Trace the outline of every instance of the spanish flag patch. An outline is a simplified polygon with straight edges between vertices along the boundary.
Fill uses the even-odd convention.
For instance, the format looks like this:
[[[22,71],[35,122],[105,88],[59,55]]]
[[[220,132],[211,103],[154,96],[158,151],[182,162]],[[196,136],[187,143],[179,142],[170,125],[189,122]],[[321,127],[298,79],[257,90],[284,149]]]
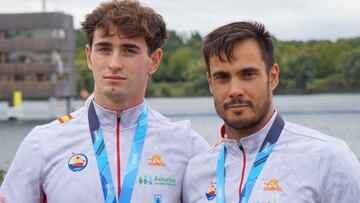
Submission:
[[[62,124],[72,119],[73,117],[72,118],[71,114],[68,114],[63,116],[59,118],[58,117],[58,121]]]

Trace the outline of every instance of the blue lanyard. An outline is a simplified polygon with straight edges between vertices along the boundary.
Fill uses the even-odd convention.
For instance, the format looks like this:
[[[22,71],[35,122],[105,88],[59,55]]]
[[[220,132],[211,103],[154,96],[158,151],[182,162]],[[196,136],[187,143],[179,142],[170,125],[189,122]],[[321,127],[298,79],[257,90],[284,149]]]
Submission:
[[[267,159],[275,146],[278,139],[284,126],[284,121],[278,113],[269,131],[260,148],[246,182],[243,190],[239,199],[239,203],[248,203],[250,195],[252,191],[258,177],[264,166]],[[218,159],[216,171],[216,203],[225,203],[225,185],[224,187],[225,179],[225,166],[226,148],[224,144],[222,144],[220,152]]]
[[[147,128],[147,122],[148,118],[146,102],[145,100],[143,107],[137,126],[133,140],[126,169],[122,187],[123,188],[120,194],[119,201],[117,201],[113,182],[105,145],[103,137],[103,132],[100,126],[99,121],[94,108],[93,102],[91,102],[89,108],[88,112],[89,126],[93,143],[93,147],[96,157],[102,187],[105,203],[115,203],[119,202],[124,203],[130,203],[131,198],[135,182],[136,176],[138,171],[144,144]]]

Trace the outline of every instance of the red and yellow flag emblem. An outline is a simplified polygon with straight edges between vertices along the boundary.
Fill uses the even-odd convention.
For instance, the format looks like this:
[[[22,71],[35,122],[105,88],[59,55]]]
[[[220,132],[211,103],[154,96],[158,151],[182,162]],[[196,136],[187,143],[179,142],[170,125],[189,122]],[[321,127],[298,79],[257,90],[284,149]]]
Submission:
[[[68,114],[63,116],[59,118],[58,119],[58,120],[61,124],[66,122],[72,119],[73,117],[70,115],[72,114]]]

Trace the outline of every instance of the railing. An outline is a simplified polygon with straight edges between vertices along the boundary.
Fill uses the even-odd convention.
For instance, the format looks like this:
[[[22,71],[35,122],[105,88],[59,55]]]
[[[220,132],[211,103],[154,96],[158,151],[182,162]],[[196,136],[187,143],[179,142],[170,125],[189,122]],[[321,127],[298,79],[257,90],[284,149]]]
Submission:
[[[74,51],[75,49],[73,42],[67,40],[57,39],[42,39],[28,38],[24,38],[6,39],[2,38],[1,40],[0,38],[0,50],[13,51],[21,50],[22,51],[46,51],[53,50],[70,51]]]
[[[49,74],[55,72],[57,67],[55,64],[47,63],[42,64],[28,63],[18,63],[14,64],[0,63],[0,74],[12,74],[19,73],[23,74],[30,73],[44,73]]]
[[[0,82],[0,98],[5,99],[7,99],[12,93],[12,92],[17,90],[22,92],[24,98],[34,99],[37,98],[47,98],[50,96],[54,96],[55,94],[54,89],[54,85],[53,83],[49,81],[35,82],[30,82],[19,81],[15,82]]]

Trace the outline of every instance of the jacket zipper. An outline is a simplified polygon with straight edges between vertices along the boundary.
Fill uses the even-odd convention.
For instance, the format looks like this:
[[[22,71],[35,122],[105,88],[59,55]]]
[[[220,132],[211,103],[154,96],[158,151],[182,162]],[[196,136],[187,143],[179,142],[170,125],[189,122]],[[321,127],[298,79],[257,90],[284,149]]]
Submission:
[[[121,186],[121,170],[120,153],[120,126],[121,116],[121,112],[117,112],[117,119],[116,136],[116,143],[117,161],[117,175],[118,191],[118,195],[117,193],[118,199],[120,198]]]
[[[239,145],[240,150],[242,151],[243,157],[243,165],[241,178],[239,188],[239,196],[241,199],[242,187],[242,186],[244,178],[246,166],[246,154],[244,149],[242,145]]]

